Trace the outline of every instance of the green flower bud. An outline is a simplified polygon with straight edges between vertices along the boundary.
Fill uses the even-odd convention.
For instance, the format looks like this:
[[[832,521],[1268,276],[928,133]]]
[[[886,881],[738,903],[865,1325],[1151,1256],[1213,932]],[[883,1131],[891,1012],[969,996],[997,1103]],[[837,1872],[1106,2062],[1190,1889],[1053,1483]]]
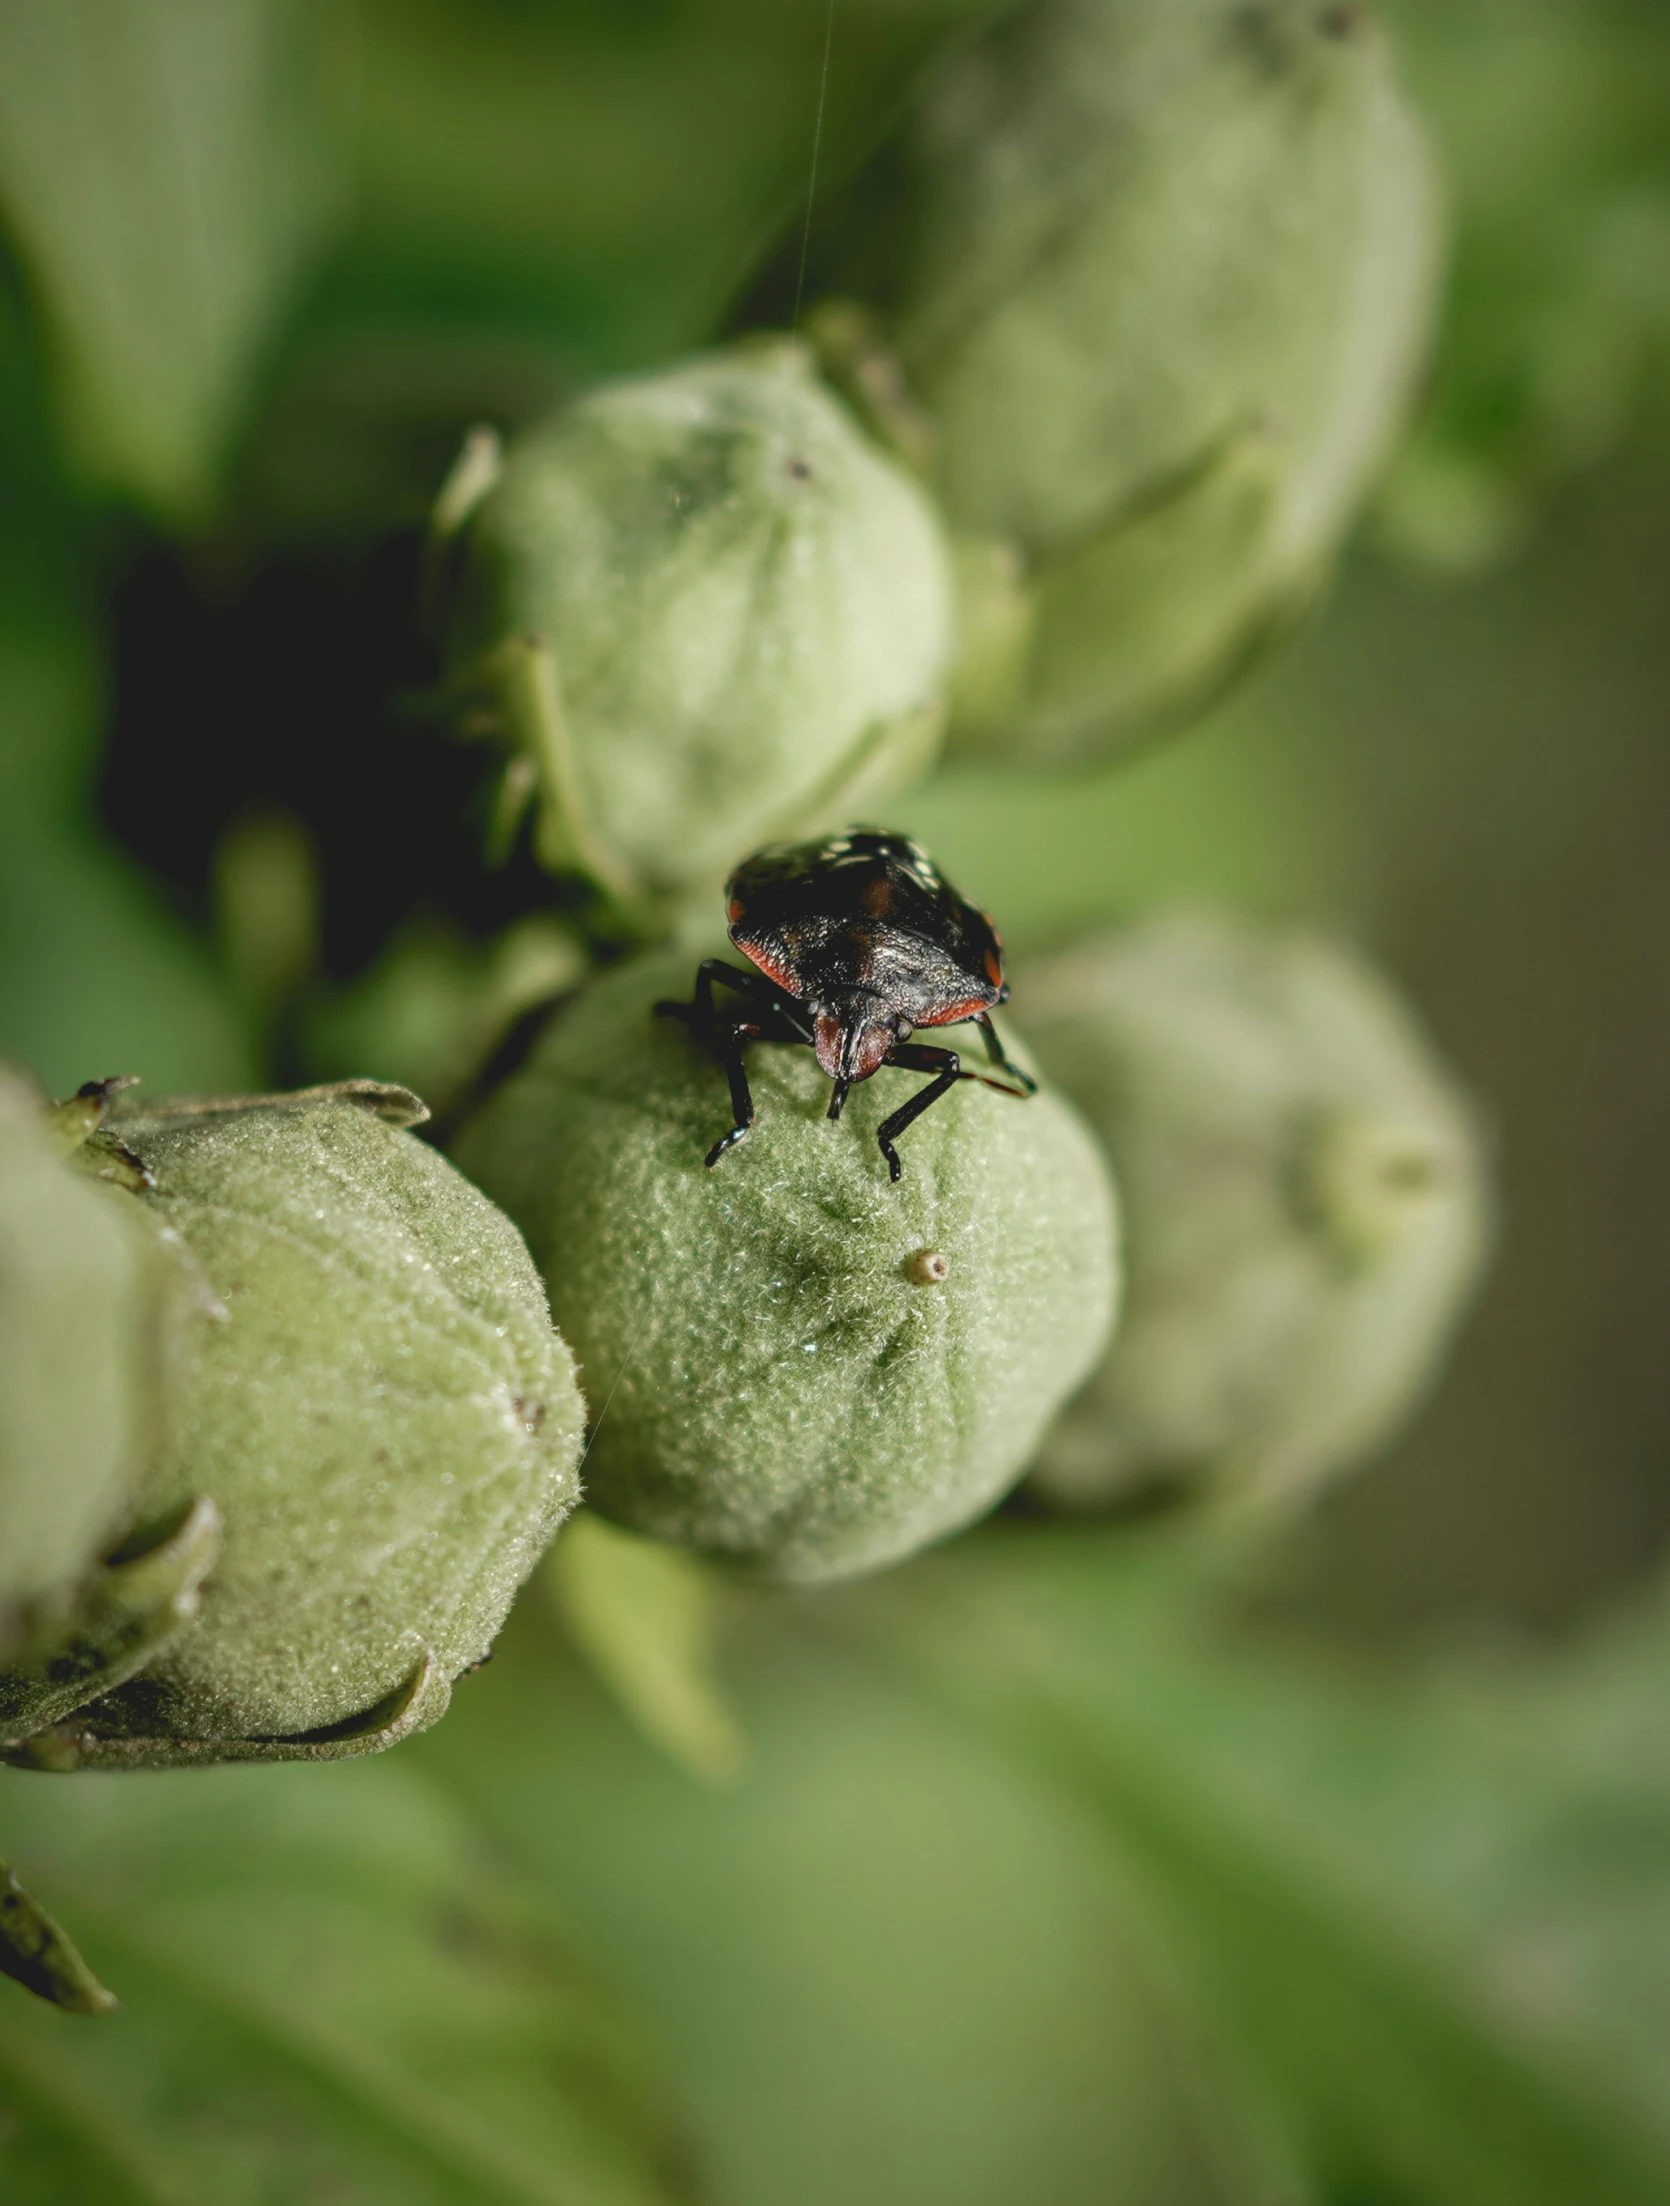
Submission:
[[[874,1129],[923,1078],[887,1069],[855,1087],[838,1123],[825,1117],[831,1090],[809,1048],[754,1046],[748,1060],[758,1117],[748,1140],[708,1170],[702,1157],[728,1123],[725,1074],[683,1028],[651,1015],[656,999],[689,993],[690,959],[661,955],[612,972],[586,990],[461,1133],[460,1161],[522,1224],[600,1409],[587,1466],[587,1500],[620,1524],[714,1552],[771,1579],[813,1583],[894,1562],[979,1517],[1021,1474],[1050,1416],[1098,1356],[1110,1325],[1116,1275],[1113,1204],[1104,1166],[1075,1114],[1048,1093],[1020,1101],[968,1084],[911,1128],[904,1179],[890,1184]]]
[[[194,1620],[128,1681],[81,1710],[64,1735],[34,1741],[26,1758],[56,1766],[364,1750],[439,1714],[454,1676],[484,1656],[515,1592],[574,1499],[583,1409],[568,1351],[551,1329],[538,1279],[515,1229],[433,1150],[399,1128],[425,1114],[405,1091],[364,1083],[352,1088],[162,1108],[121,1116],[119,1132],[154,1184],[132,1200],[188,1244],[224,1308],[208,1329],[139,1500],[143,1522],[169,1521],[201,1495],[223,1520],[223,1543]]]
[[[66,1142],[33,1088],[0,1069],[0,1656],[65,1608],[76,1586],[117,1530],[157,1430],[169,1360],[162,1332],[177,1306],[178,1269],[124,1194],[100,1185],[65,1161]]]
[[[1128,1296],[1119,1341],[1047,1440],[1034,1480],[1059,1505],[1092,1508],[1148,1487],[1185,1485],[1269,1503],[1313,1489],[1385,1439],[1427,1384],[1479,1271],[1488,1233],[1480,1134],[1474,1112],[1388,985],[1347,950],[1300,933],[1258,930],[1218,916],[1158,916],[1026,970],[1015,985],[1038,1060],[1091,1117],[1118,1169],[1128,1217]]]
[[[453,655],[463,689],[490,692],[489,711],[519,753],[512,772],[539,790],[538,852],[552,869],[581,869],[625,904],[717,885],[736,858],[775,835],[809,830],[875,801],[924,769],[938,741],[951,630],[948,559],[930,502],[908,475],[868,444],[842,406],[815,381],[806,349],[786,342],[601,387],[510,445],[496,479],[476,458],[461,496],[443,495],[442,524],[463,528]]]
[[[998,603],[999,639],[988,636],[989,592],[966,599],[957,734],[1039,759],[1070,760],[1108,749],[1194,701],[1314,589],[1384,454],[1403,409],[1431,315],[1438,224],[1426,145],[1396,89],[1386,43],[1359,7],[1304,0],[1037,0],[952,59],[931,88],[918,128],[919,236],[897,330],[904,367],[938,424],[937,482],[954,528],[986,545],[1008,544],[1025,572],[1028,618]]]

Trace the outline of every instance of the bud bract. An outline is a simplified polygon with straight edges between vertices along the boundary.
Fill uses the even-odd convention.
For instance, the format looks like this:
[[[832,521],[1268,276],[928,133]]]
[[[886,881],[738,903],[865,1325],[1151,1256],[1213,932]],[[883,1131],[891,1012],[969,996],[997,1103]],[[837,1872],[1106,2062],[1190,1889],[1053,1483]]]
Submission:
[[[732,862],[760,843],[862,809],[924,769],[939,739],[950,638],[949,560],[931,503],[908,474],[867,441],[841,403],[816,381],[806,349],[783,340],[601,387],[511,443],[490,489],[476,484],[459,551],[452,659],[462,692],[482,699],[538,795],[537,849],[552,869],[586,872],[626,906],[717,885]]]
[[[1260,929],[1207,914],[1161,915],[1029,967],[1015,983],[1027,1035],[1044,1067],[1089,1116],[1114,1160],[1127,1210],[1127,1302],[1118,1342],[1048,1438],[1033,1483],[1063,1507],[1095,1507],[1149,1488],[1190,1487],[1270,1503],[1303,1493],[1360,1457],[1388,1435],[1428,1382],[1478,1273],[1488,1231],[1479,1127],[1469,1103],[1389,986],[1349,950],[1302,933]]]
[[[839,1578],[896,1561],[977,1518],[1021,1475],[1051,1414],[1089,1369],[1108,1335],[1116,1284],[1114,1206],[1104,1163],[1075,1113],[1049,1093],[1021,1100],[961,1085],[910,1127],[901,1182],[892,1185],[875,1141],[877,1123],[923,1084],[923,1074],[885,1068],[854,1087],[838,1122],[825,1117],[832,1090],[809,1047],[754,1045],[747,1061],[758,1116],[748,1138],[708,1170],[703,1156],[728,1123],[725,1075],[705,1045],[651,1010],[657,999],[688,996],[693,960],[657,955],[598,979],[546,1031],[529,1060],[462,1130],[459,1161],[523,1225],[598,1410],[587,1470],[587,1502],[624,1525],[719,1554],[767,1578],[801,1582]]]

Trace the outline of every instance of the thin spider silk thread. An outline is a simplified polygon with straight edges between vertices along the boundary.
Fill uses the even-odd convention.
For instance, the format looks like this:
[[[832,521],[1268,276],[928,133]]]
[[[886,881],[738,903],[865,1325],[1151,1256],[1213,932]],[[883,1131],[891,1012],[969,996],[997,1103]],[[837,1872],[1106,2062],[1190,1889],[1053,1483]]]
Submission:
[[[828,0],[821,68],[814,124],[807,195],[790,332],[797,330],[803,297],[813,216],[818,166],[830,71],[834,25],[837,0]]]
[[[576,1467],[576,1476],[582,1471],[617,1391],[626,1374],[649,1320],[652,1305],[647,1299],[621,1362],[595,1420],[591,1423],[582,1452]]]

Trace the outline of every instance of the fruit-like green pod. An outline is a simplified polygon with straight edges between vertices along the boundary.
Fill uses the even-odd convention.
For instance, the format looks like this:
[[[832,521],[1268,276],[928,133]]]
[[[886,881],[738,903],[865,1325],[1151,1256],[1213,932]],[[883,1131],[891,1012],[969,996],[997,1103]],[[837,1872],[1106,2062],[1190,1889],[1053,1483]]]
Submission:
[[[461,526],[452,658],[463,694],[481,693],[539,794],[538,852],[553,869],[587,872],[624,905],[716,886],[732,863],[762,842],[862,810],[924,769],[939,739],[952,614],[948,556],[931,504],[908,474],[874,448],[812,373],[806,349],[786,341],[600,387],[511,444],[496,475],[490,461],[464,473],[460,495],[443,499],[439,526]]]
[[[1302,933],[1263,930],[1207,914],[1161,915],[1023,970],[1015,990],[1038,1061],[1089,1116],[1115,1162],[1127,1210],[1128,1292],[1119,1341],[1047,1439],[1034,1479],[1037,1490],[1064,1507],[1095,1507],[1150,1488],[1184,1486],[1270,1503],[1306,1493],[1383,1441],[1427,1385],[1481,1266],[1488,1218],[1479,1128],[1468,1102],[1388,985],[1346,949]]]
[[[199,1495],[218,1507],[224,1538],[194,1621],[131,1679],[75,1717],[75,1760],[207,1759],[355,1740],[379,1743],[420,1704],[424,1719],[440,1712],[451,1679],[484,1656],[514,1594],[577,1495],[576,1463],[584,1414],[570,1355],[551,1327],[538,1277],[514,1228],[434,1150],[400,1128],[424,1112],[404,1091],[361,1084],[349,1089],[171,1107],[121,1117],[118,1132],[155,1182],[134,1199],[186,1242],[224,1309],[206,1334],[141,1499],[145,1521],[165,1521]]]
[[[826,1119],[831,1090],[809,1048],[756,1045],[747,1060],[758,1116],[749,1138],[708,1170],[703,1155],[728,1123],[725,1076],[707,1049],[651,1009],[658,998],[688,997],[692,960],[658,955],[603,977],[548,1029],[530,1059],[464,1128],[456,1152],[465,1168],[518,1219],[546,1276],[557,1320],[576,1348],[598,1416],[587,1468],[587,1501],[621,1524],[720,1554],[772,1580],[837,1579],[894,1562],[979,1517],[1021,1475],[1050,1416],[1093,1363],[1107,1337],[1116,1289],[1115,1209],[1103,1161],[1075,1114],[1049,1093],[1018,1100],[969,1083],[928,1110],[901,1142],[904,1178],[891,1185],[874,1131],[924,1077],[887,1068],[854,1088],[839,1122]]]
[[[145,1228],[123,1212],[129,1199],[74,1170],[51,1139],[42,1099],[23,1080],[0,1069],[0,1656],[23,1635],[25,1620],[61,1605],[116,1530],[153,1426],[157,1253]]]
[[[918,238],[897,323],[903,365],[938,426],[937,482],[951,524],[975,546],[1011,546],[1023,611],[978,592],[964,604],[964,659],[979,670],[958,680],[956,736],[1029,761],[1066,761],[1103,753],[1198,700],[1315,589],[1399,425],[1430,321],[1439,228],[1428,151],[1396,87],[1386,43],[1361,6],[1288,0],[1034,0],[953,58],[930,88],[916,129]]]

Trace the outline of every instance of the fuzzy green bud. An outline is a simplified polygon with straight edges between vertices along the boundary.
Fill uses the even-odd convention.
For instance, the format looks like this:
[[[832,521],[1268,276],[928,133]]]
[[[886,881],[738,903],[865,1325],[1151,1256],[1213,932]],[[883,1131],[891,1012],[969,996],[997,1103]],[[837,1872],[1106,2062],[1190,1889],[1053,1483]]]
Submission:
[[[1304,0],[1035,0],[954,57],[930,87],[916,133],[918,238],[897,327],[902,364],[938,426],[937,483],[954,529],[972,540],[965,576],[1005,545],[1018,565],[1017,603],[965,592],[956,734],[998,752],[1060,762],[1104,752],[1195,701],[1316,588],[1399,423],[1430,320],[1439,225],[1425,142],[1396,89],[1386,43],[1361,7]]]
[[[628,1527],[708,1550],[777,1581],[836,1579],[896,1561],[977,1518],[1020,1476],[1054,1410],[1089,1369],[1107,1337],[1116,1290],[1114,1207],[1104,1164],[1075,1114],[1049,1093],[1023,1100],[961,1085],[910,1128],[901,1182],[891,1184],[874,1135],[924,1076],[885,1069],[855,1087],[838,1122],[825,1117],[831,1090],[809,1048],[754,1046],[747,1064],[758,1116],[748,1139],[708,1170],[702,1158],[728,1122],[724,1072],[684,1028],[651,1013],[657,999],[688,995],[691,959],[658,955],[602,977],[547,1029],[531,1057],[464,1129],[456,1151],[465,1168],[518,1219],[546,1276],[557,1321],[574,1345],[599,1414],[587,1467],[587,1501]]]
[[[75,1717],[79,1759],[162,1761],[280,1750],[335,1727],[344,1735],[422,1678],[424,1720],[440,1712],[451,1679],[484,1656],[514,1594],[573,1501],[583,1410],[569,1353],[551,1328],[538,1278],[513,1227],[434,1150],[400,1129],[423,1111],[405,1092],[364,1083],[345,1089],[172,1107],[121,1116],[118,1132],[155,1184],[132,1199],[184,1241],[219,1299],[223,1315],[207,1329],[139,1503],[145,1521],[167,1521],[198,1496],[217,1509],[224,1535],[194,1619],[134,1677]]]
[[[1482,1264],[1488,1213],[1478,1122],[1467,1100],[1387,984],[1350,951],[1302,933],[1262,930],[1206,914],[1162,915],[1029,968],[1015,984],[1038,1060],[1091,1118],[1118,1170],[1127,1213],[1128,1294],[1119,1340],[1049,1437],[1034,1477],[1039,1491],[1064,1507],[1094,1507],[1152,1487],[1191,1487],[1269,1503],[1305,1494],[1382,1442],[1428,1384]]]
[[[761,843],[864,809],[924,769],[938,741],[951,639],[948,558],[931,504],[908,474],[874,448],[812,373],[808,351],[787,340],[600,387],[510,445],[498,469],[476,465],[461,497],[443,498],[442,523],[462,529],[453,650],[457,681],[514,746],[513,774],[538,787],[537,849],[552,869],[584,871],[625,905],[717,886],[732,863]]]

